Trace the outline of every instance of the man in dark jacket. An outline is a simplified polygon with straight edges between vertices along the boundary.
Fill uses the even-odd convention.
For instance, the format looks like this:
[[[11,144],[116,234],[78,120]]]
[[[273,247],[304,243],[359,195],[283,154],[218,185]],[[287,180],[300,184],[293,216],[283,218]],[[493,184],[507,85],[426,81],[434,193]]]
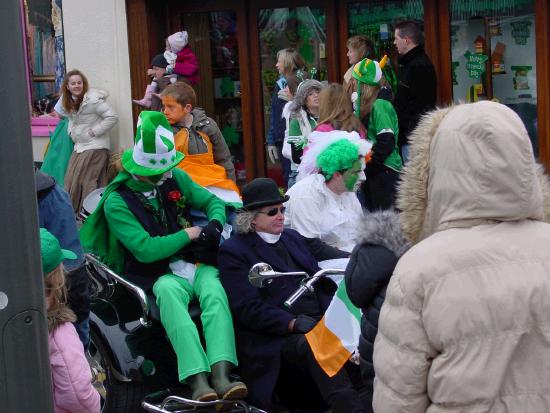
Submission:
[[[373,351],[375,338],[378,330],[378,319],[390,278],[399,259],[407,250],[409,246],[400,227],[398,214],[392,210],[387,210],[367,214],[362,229],[362,241],[355,247],[346,270],[345,276],[346,290],[351,302],[362,309],[361,334],[359,341],[360,367],[363,380],[368,390],[369,401],[368,402],[369,412],[373,412],[372,407],[373,381],[375,374],[373,364]]]
[[[399,126],[399,135],[398,142],[404,163],[408,156],[408,137],[417,125],[422,114],[435,108],[436,102],[437,80],[434,67],[424,50],[422,32],[418,24],[412,21],[402,21],[395,26],[394,41],[399,57],[398,86],[394,102],[394,106],[398,116]]]
[[[250,284],[248,277],[249,269],[255,264],[261,262],[269,263],[277,272],[304,271],[311,275],[319,270],[318,260],[346,257],[348,254],[324,244],[319,239],[307,239],[292,229],[284,229],[284,204],[290,197],[282,197],[275,182],[268,178],[257,178],[242,189],[244,209],[237,215],[236,226],[238,233],[222,244],[219,253],[220,278],[226,291],[234,318],[238,355],[242,378],[247,382],[250,403],[272,413],[272,397],[281,369],[288,367],[295,377],[303,371],[312,378],[321,395],[335,413],[357,413],[365,410],[346,370],[342,369],[330,378],[317,363],[304,335],[313,328],[324,313],[335,291],[335,285],[327,278],[317,283],[313,294],[304,295],[290,309],[283,307],[283,302],[299,287],[301,276],[287,276],[273,279],[271,283],[260,289]],[[305,382],[296,383],[292,392],[302,400],[307,393]]]

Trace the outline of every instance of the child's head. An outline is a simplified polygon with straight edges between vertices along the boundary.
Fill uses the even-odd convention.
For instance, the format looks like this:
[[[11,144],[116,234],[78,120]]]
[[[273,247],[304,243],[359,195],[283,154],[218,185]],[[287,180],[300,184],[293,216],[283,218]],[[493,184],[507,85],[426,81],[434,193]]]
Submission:
[[[188,115],[196,104],[196,94],[192,87],[188,84],[183,82],[177,82],[168,86],[162,91],[161,96],[163,107],[163,112],[171,125],[178,123]]]
[[[45,229],[41,227],[40,232],[42,267],[42,271],[44,276],[45,292],[48,310],[54,309],[66,303],[66,293],[64,271],[62,263],[64,259],[75,259],[78,257],[71,251],[62,249],[57,238]]]
[[[150,65],[152,70],[153,78],[157,79],[161,78],[166,72],[166,68],[168,65],[168,61],[167,63],[166,59],[163,54],[158,54],[153,57],[153,58]]]
[[[319,106],[319,95],[324,86],[321,82],[313,79],[307,79],[300,83],[295,94],[294,99],[293,111],[295,111],[304,108],[316,114],[318,110]]]
[[[185,31],[181,31],[173,34],[167,37],[166,42],[166,50],[176,53],[180,52],[188,43],[188,33]]]

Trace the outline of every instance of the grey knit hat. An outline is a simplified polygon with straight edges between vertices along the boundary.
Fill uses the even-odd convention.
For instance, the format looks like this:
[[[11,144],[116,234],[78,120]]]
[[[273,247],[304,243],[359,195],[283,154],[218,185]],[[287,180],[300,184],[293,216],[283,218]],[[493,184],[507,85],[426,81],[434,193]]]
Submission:
[[[291,113],[297,112],[305,105],[307,97],[313,90],[321,91],[325,86],[320,82],[316,80],[312,79],[307,79],[300,83],[297,88],[292,104],[290,108]]]

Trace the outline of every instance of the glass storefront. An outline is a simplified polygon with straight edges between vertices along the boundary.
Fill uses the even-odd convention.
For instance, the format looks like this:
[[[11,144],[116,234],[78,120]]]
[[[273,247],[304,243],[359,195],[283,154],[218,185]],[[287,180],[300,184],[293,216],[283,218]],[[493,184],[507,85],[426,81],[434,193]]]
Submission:
[[[325,80],[327,76],[326,35],[325,13],[323,9],[308,7],[261,9],[258,16],[258,29],[259,35],[263,106],[263,113],[265,129],[263,138],[266,139],[270,125],[271,104],[274,87],[279,75],[275,66],[277,62],[277,52],[288,47],[295,48],[305,60],[307,68],[310,72],[314,71],[314,77],[319,80]],[[280,161],[273,165],[268,159],[268,176],[272,177],[282,186],[286,186],[282,179]]]
[[[26,42],[29,74],[31,86],[32,116],[40,116],[50,114],[59,96],[59,92],[65,73],[65,64],[62,13],[62,0],[49,1],[31,0],[24,0]]]
[[[531,139],[535,153],[538,154],[537,120],[536,61],[535,26],[535,0],[506,0],[497,2],[465,0],[450,0],[451,20],[452,71],[453,97],[454,102],[471,102],[488,99],[497,101],[510,107],[522,118]]]
[[[186,13],[182,15],[181,24],[188,32],[190,46],[197,56],[200,63],[200,82],[195,88],[197,95],[197,104],[205,109],[207,114],[216,121],[224,137],[232,155],[238,184],[243,184],[246,180],[242,124],[239,53],[237,35],[237,18],[235,12],[228,10],[202,13]]]
[[[351,3],[348,6],[348,36],[360,35],[365,35],[373,42],[374,50],[374,55],[377,59],[381,59],[385,53],[391,59],[395,66],[397,59],[397,53],[393,45],[394,35],[394,26],[398,21],[412,19],[417,21],[422,24],[424,16],[423,0],[404,0],[386,1],[379,0],[375,1]]]

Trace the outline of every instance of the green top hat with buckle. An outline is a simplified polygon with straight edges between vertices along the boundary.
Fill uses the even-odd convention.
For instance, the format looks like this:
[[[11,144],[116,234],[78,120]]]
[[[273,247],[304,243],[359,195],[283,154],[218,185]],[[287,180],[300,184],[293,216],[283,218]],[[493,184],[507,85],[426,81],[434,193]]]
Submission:
[[[142,111],[139,116],[137,126],[134,147],[125,151],[122,156],[122,164],[125,170],[131,174],[143,176],[152,176],[162,174],[177,166],[184,158],[183,154],[175,150],[174,137],[171,126],[163,113],[155,111]]]

